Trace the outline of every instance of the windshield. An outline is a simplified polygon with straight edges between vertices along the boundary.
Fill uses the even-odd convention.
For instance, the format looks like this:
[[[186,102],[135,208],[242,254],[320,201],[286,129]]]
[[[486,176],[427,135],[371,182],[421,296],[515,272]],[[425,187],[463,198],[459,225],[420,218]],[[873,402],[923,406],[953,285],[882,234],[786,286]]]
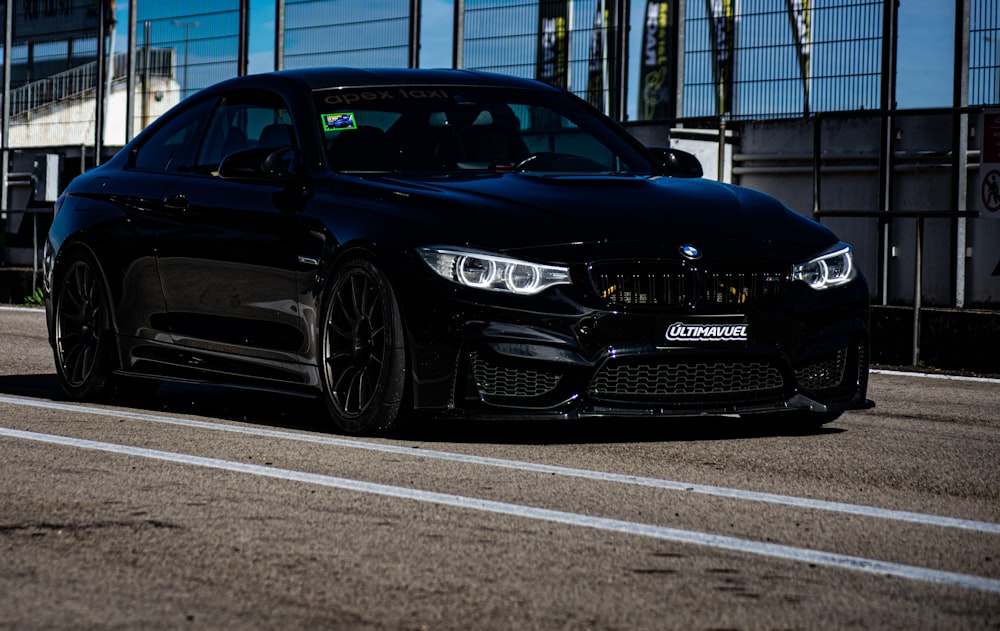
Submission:
[[[425,85],[351,88],[319,90],[314,93],[329,166],[335,171],[368,172],[538,171],[576,173],[655,173],[655,167],[603,120],[566,94],[541,90]]]

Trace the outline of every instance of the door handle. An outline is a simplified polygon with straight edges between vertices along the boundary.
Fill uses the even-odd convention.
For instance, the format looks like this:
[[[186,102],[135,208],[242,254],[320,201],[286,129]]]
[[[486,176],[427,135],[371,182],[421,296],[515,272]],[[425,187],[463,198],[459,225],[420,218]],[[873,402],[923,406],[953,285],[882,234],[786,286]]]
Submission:
[[[180,193],[163,198],[163,207],[169,210],[180,211],[182,212],[190,209],[190,204],[185,194]]]

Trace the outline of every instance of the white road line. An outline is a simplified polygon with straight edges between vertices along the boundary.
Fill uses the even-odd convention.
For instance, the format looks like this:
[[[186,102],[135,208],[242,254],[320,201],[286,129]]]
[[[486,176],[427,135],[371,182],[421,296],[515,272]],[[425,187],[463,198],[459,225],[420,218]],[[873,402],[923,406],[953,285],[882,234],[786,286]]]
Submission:
[[[252,427],[214,423],[164,416],[6,396],[0,395],[0,403],[128,419],[133,420],[190,427],[202,430],[220,431],[354,449],[361,449],[392,454],[457,462],[468,464],[555,475],[605,482],[716,496],[745,501],[754,501],[925,525],[1000,534],[1000,524],[838,502],[722,487],[596,471],[520,461],[493,458],[364,441],[314,435]]]
[[[512,516],[695,545],[792,561],[891,576],[924,582],[971,589],[1000,594],[1000,580],[826,552],[640,523],[476,498],[373,483],[356,480],[183,454],[10,429],[0,429],[1,436],[106,452],[311,484],[332,488]]]
[[[1000,384],[1000,379],[992,378],[936,373],[912,372],[895,370],[873,369],[869,373],[893,376],[914,377],[919,377],[931,379],[974,382]]]

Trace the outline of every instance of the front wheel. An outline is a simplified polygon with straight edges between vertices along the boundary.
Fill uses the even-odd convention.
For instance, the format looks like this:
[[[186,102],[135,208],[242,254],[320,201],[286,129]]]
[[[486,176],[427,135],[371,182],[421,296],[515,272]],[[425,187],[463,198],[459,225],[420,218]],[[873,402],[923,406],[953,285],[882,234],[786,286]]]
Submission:
[[[355,259],[342,266],[333,279],[325,303],[321,324],[322,372],[325,402],[331,417],[338,429],[349,434],[364,434],[386,432],[395,424],[402,402],[405,383],[405,345],[399,306],[386,276],[372,263],[364,259]]]
[[[84,254],[77,254],[64,265],[52,294],[54,319],[53,348],[57,372],[63,389],[71,397],[77,399],[93,398],[105,392],[114,368],[113,350],[114,344],[109,300],[99,268],[93,258]]]

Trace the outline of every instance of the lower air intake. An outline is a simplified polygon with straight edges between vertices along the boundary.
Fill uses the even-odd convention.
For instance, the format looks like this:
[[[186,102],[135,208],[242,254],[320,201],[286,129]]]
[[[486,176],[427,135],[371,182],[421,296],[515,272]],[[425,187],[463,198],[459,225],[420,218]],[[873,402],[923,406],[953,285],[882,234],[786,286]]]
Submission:
[[[795,376],[798,383],[804,389],[814,391],[835,388],[841,385],[843,381],[847,360],[848,352],[846,348],[840,350],[833,356],[825,360],[806,365],[795,370]]]
[[[592,382],[590,393],[594,397],[621,400],[642,400],[698,397],[702,396],[742,398],[749,394],[765,394],[780,391],[784,386],[784,381],[780,372],[775,366],[764,362],[686,362],[665,364],[612,364],[604,367]]]
[[[472,352],[471,357],[475,382],[480,394],[486,397],[519,398],[533,398],[543,396],[553,391],[557,386],[561,378],[560,374],[500,365],[489,362],[478,353]]]

